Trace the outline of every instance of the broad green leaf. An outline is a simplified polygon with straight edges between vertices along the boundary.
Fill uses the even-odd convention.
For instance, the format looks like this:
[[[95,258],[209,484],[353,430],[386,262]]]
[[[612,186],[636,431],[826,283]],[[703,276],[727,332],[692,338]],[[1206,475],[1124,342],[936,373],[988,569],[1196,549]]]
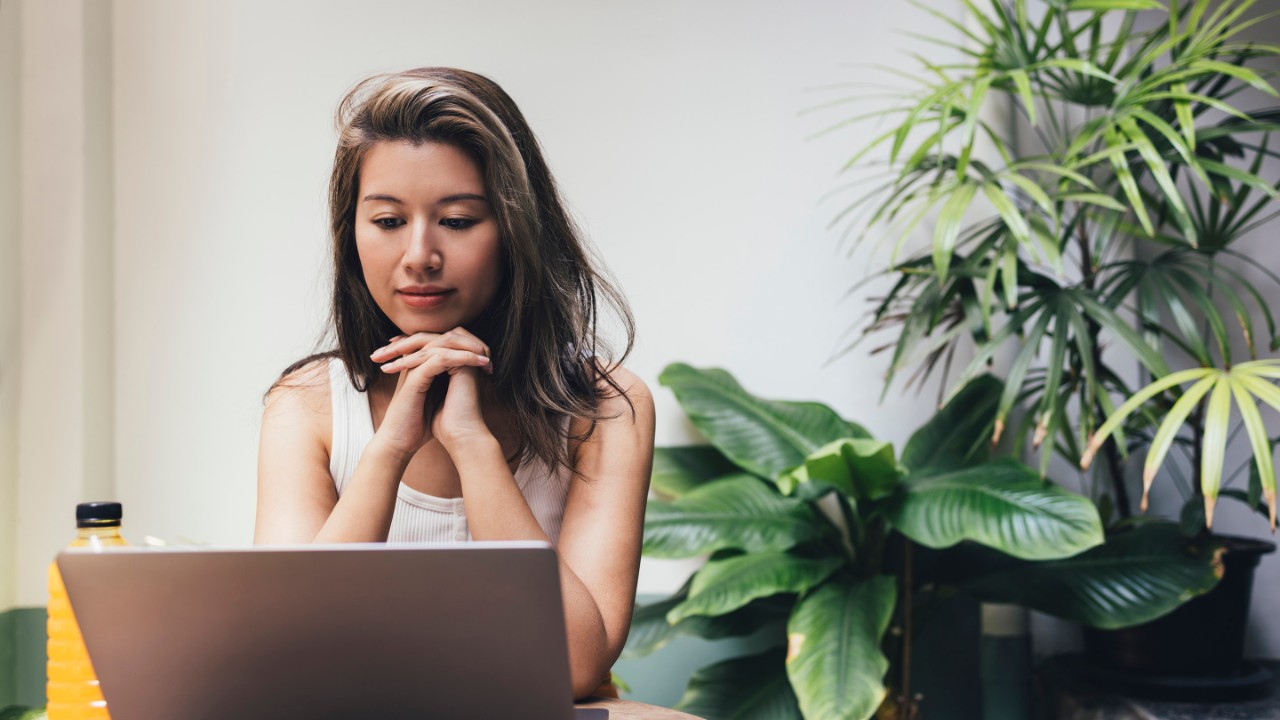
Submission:
[[[693,675],[684,694],[675,709],[703,718],[719,720],[804,720],[786,673],[784,648],[775,648],[756,655],[737,657],[702,668]]]
[[[932,417],[912,434],[903,449],[900,461],[907,469],[911,477],[916,478],[941,471],[958,469],[986,461],[990,454],[990,443],[997,404],[1003,388],[1001,382],[991,375],[982,375],[966,384]]]
[[[763,400],[746,392],[728,372],[718,369],[697,369],[681,363],[668,365],[659,378],[660,383],[672,389],[690,420],[708,440],[738,466],[762,477],[773,479],[780,473],[799,464],[816,449],[834,440],[849,436],[853,427],[828,407],[819,403]]]
[[[889,624],[896,601],[896,587],[893,577],[880,576],[859,580],[840,575],[801,598],[788,624],[788,648],[786,670],[805,716],[827,720],[864,720],[872,716],[887,694],[882,680],[889,664],[881,650],[881,640]]]
[[[633,614],[629,635],[622,657],[633,658],[646,656],[662,648],[678,635],[691,635],[707,639],[748,636],[771,623],[783,623],[787,619],[796,599],[789,596],[770,597],[752,602],[732,612],[713,617],[692,616],[675,625],[667,622],[667,613],[688,598],[689,582],[671,597],[647,605],[637,606]]]
[[[1194,494],[1185,501],[1179,514],[1179,530],[1184,537],[1193,538],[1204,532],[1206,525],[1206,517],[1204,513],[1204,504]]]
[[[878,499],[891,493],[896,486],[900,476],[891,444],[874,440],[858,439],[842,439],[829,444],[812,453],[800,466],[779,476],[778,485],[782,493],[790,495],[800,491],[798,497],[808,500],[817,498],[831,488],[856,499]]]
[[[691,616],[714,616],[731,612],[744,606],[753,600],[782,593],[801,593],[822,582],[843,563],[840,557],[832,557],[811,559],[801,558],[784,552],[746,554],[710,561],[694,575],[688,597],[684,602],[671,609],[667,615],[667,622],[674,625]]]
[[[654,448],[651,487],[660,494],[672,498],[678,497],[711,480],[737,472],[738,468],[714,447],[706,445],[690,446],[660,447]]]
[[[687,588],[673,596],[647,605],[636,606],[633,613],[628,636],[622,655],[624,657],[633,658],[646,656],[662,648],[679,633],[677,628],[666,621],[666,614],[674,607],[680,604],[687,595]]]
[[[1042,480],[1034,470],[1010,459],[1002,459],[987,464],[906,482],[903,491],[888,501],[884,514],[893,527],[916,542],[931,548],[945,548],[965,540],[972,540],[1010,555],[1026,559],[1049,559],[1071,556],[1103,541],[1101,522],[1093,505],[1087,499]]]
[[[643,548],[644,555],[667,558],[691,557],[725,548],[737,548],[750,552],[782,551],[822,535],[827,530],[805,502],[780,496],[770,485],[757,478],[743,474],[713,481],[690,492],[673,502],[650,500],[646,511]]]
[[[1044,562],[1009,562],[1004,566],[966,581],[965,588],[984,601],[1017,604],[1066,619],[1102,628],[1118,628],[1150,621],[1170,611],[1190,599],[1211,589],[1221,576],[1221,566],[1215,562],[1215,548],[1206,542],[1184,538],[1175,524],[1154,522],[1108,538],[1106,544],[1071,558]]]

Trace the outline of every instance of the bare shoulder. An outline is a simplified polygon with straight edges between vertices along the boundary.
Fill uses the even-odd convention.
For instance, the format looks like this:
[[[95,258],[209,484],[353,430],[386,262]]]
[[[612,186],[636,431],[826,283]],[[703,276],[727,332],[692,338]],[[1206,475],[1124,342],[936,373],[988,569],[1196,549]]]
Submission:
[[[328,358],[322,357],[313,360],[285,374],[271,387],[265,398],[264,421],[306,430],[308,434],[321,442],[327,447],[330,435],[331,407]]]
[[[607,374],[601,376],[597,382],[597,388],[602,394],[600,405],[600,413],[607,417],[622,415],[653,416],[653,396],[646,383],[637,375],[625,367],[619,365],[608,369]]]

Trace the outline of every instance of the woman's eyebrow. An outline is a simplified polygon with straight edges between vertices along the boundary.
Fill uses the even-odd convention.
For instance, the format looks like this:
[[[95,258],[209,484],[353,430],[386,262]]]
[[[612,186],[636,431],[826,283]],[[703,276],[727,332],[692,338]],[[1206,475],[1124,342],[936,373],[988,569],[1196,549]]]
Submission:
[[[442,198],[436,202],[437,205],[448,204],[448,203],[464,201],[474,201],[487,202],[487,198],[483,195],[472,193],[462,193],[452,195]]]
[[[487,198],[483,195],[472,193],[461,193],[444,197],[435,202],[437,205],[470,200],[474,201],[487,202]],[[403,204],[403,201],[391,195],[379,194],[371,194],[363,197],[363,202],[380,201]]]

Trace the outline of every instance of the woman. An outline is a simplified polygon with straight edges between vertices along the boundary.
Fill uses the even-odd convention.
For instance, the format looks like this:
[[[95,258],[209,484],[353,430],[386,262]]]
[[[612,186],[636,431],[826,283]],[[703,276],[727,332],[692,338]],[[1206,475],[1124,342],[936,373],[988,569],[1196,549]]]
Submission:
[[[527,124],[506,92],[482,76],[454,69],[424,68],[364,80],[338,106],[339,141],[329,188],[335,271],[332,326],[337,348],[294,364],[268,392],[261,433],[256,543],[544,540],[558,548],[574,696],[595,693],[621,651],[629,629],[653,445],[653,401],[642,380],[607,358],[596,333],[598,295],[619,311],[630,350],[634,327],[624,300],[593,267]]]

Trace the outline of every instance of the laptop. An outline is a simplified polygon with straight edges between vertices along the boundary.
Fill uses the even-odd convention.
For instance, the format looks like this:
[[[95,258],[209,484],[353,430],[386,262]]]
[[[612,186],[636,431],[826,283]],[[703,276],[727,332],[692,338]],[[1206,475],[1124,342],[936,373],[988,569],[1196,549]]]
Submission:
[[[103,553],[67,550],[57,560],[113,720],[316,720],[464,718],[524,718],[530,720],[579,720],[607,718],[607,709],[573,707],[557,557],[551,545],[539,542],[477,542],[460,545],[400,545],[366,544],[238,549],[168,548],[122,548]]]

